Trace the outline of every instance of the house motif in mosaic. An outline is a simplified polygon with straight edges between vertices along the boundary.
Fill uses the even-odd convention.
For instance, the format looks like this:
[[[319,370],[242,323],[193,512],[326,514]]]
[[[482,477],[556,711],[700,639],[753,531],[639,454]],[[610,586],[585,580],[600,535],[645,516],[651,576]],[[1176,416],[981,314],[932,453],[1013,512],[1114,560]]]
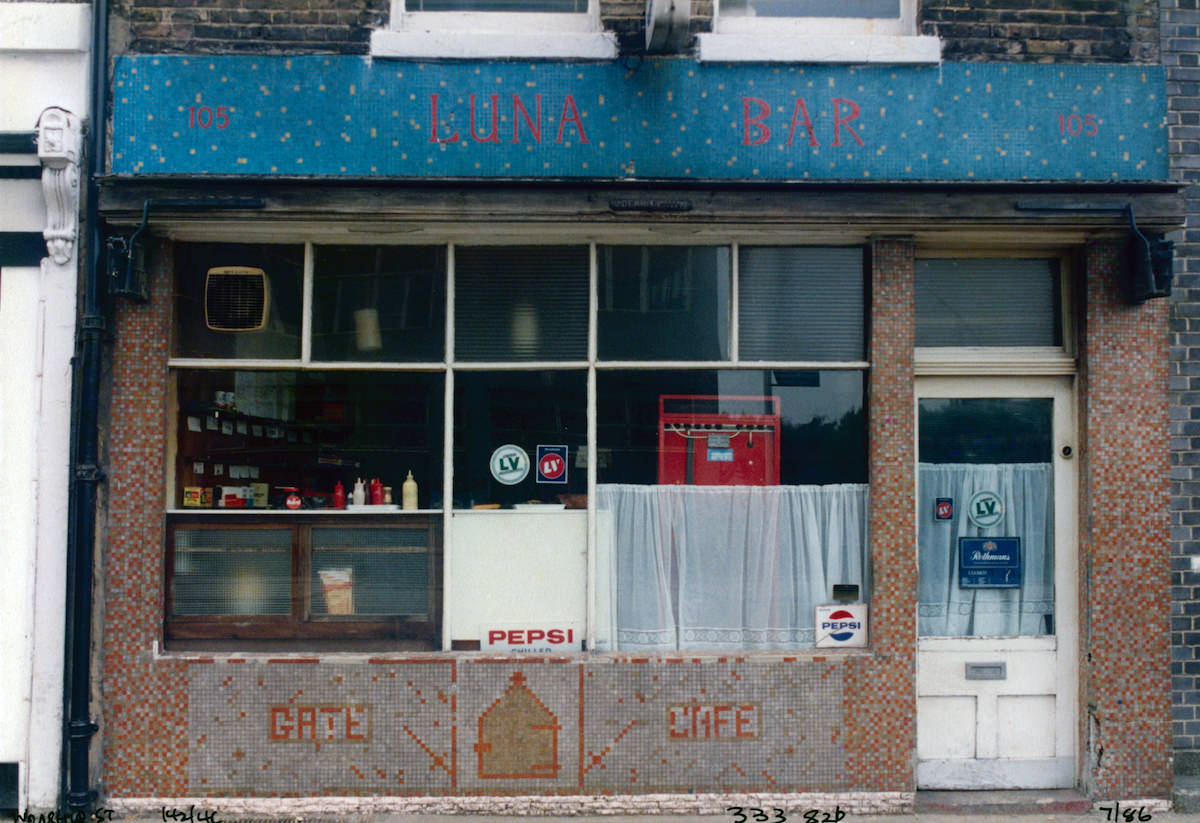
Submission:
[[[500,697],[480,715],[478,722],[478,743],[473,747],[478,756],[478,773],[481,778],[494,779],[535,778],[557,778],[561,767],[558,756],[558,734],[561,728],[557,718],[525,684],[526,677],[518,671],[510,677],[511,684]]]

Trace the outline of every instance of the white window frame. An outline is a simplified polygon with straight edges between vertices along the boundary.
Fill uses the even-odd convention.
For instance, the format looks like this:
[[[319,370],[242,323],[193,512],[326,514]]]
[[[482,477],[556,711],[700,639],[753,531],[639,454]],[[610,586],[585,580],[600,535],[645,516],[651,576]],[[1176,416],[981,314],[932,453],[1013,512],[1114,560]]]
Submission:
[[[914,347],[914,367],[916,376],[1002,376],[1018,374],[1036,376],[1072,375],[1076,374],[1075,328],[1072,308],[1075,295],[1073,284],[1076,273],[1071,254],[1063,250],[1036,246],[1019,249],[971,251],[944,249],[919,250],[916,259],[991,259],[1040,258],[1057,261],[1059,271],[1059,321],[1061,326],[1062,342],[1061,346],[933,347]]]
[[[702,241],[691,235],[685,238],[635,237],[597,229],[579,240],[576,226],[560,235],[551,232],[535,240],[528,234],[469,238],[438,234],[425,238],[399,238],[369,233],[353,238],[308,235],[306,240],[286,233],[269,240],[233,230],[219,241],[208,231],[171,233],[174,242],[263,242],[303,244],[304,252],[300,357],[283,359],[167,357],[174,392],[174,374],[183,369],[297,371],[427,372],[444,374],[442,507],[418,510],[415,514],[441,517],[442,561],[442,652],[452,652],[455,607],[452,568],[454,557],[453,518],[464,516],[505,516],[511,512],[478,512],[454,507],[454,391],[456,374],[469,372],[562,370],[587,373],[587,441],[590,448],[597,443],[598,414],[597,376],[608,371],[649,370],[737,370],[804,369],[868,373],[871,360],[745,360],[739,353],[740,319],[738,304],[740,247],[763,245],[856,245],[846,240],[832,242],[816,238],[804,243],[785,233],[752,240],[716,232]],[[315,247],[328,244],[444,245],[446,249],[446,349],[443,360],[410,362],[328,361],[313,359],[311,343]],[[554,245],[559,243],[589,247],[588,351],[581,360],[478,361],[457,359],[454,349],[456,248],[462,246]],[[714,360],[607,360],[599,357],[599,246],[628,245],[721,246],[730,249],[730,311],[727,317],[730,345],[727,358]],[[586,654],[594,653],[598,611],[596,584],[597,540],[596,507],[598,476],[596,460],[587,467],[587,533],[585,565]],[[176,501],[177,415],[170,414],[166,441],[165,480],[166,500]],[[250,509],[180,509],[167,506],[166,514],[198,517],[235,514],[253,515],[274,514],[286,522],[287,513]],[[869,299],[864,298],[864,329],[869,323]],[[169,408],[178,408],[178,396],[171,394]],[[813,648],[787,654],[821,652]],[[863,272],[869,284],[869,270]]]
[[[611,60],[617,57],[616,36],[602,29],[598,0],[588,0],[588,11],[580,13],[532,12],[528,13],[480,12],[418,12],[406,10],[406,0],[391,0],[390,28],[372,32],[370,52],[372,56],[421,59],[479,59],[526,58],[592,60]]]
[[[901,63],[937,63],[940,59],[940,40],[932,36],[918,36],[916,14],[917,0],[900,0],[900,14],[898,18],[761,17],[749,15],[721,15],[720,0],[714,0],[713,33],[698,35],[700,61],[746,62]]]

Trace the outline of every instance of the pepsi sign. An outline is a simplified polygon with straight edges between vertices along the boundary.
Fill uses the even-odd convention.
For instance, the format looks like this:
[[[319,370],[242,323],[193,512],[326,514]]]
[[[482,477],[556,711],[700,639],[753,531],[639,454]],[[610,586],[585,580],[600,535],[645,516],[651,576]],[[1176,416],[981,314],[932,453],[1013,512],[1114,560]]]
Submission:
[[[816,606],[815,626],[816,648],[842,647],[865,647],[867,638],[867,605],[861,603]]]

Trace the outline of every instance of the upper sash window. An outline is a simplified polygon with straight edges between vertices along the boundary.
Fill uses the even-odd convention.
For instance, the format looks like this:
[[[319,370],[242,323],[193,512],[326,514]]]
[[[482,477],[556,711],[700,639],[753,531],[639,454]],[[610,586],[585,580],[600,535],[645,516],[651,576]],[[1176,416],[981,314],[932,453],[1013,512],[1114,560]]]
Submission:
[[[916,0],[718,0],[712,34],[699,35],[700,59],[706,61],[881,63],[916,63],[937,62],[941,56],[938,37],[917,36]]]
[[[371,56],[422,59],[452,58],[465,59],[538,58],[549,59],[601,60],[615,59],[617,53],[615,37],[603,30],[599,14],[599,0],[391,0],[391,27],[371,33]]]

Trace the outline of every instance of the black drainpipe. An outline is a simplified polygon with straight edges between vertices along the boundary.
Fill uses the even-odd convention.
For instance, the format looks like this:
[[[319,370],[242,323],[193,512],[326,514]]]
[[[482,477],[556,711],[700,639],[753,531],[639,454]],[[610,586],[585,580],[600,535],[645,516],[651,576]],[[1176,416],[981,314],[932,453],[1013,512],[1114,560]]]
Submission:
[[[85,217],[87,235],[73,367],[71,473],[68,507],[66,634],[64,686],[65,733],[63,791],[66,807],[72,811],[86,810],[95,798],[89,779],[89,750],[91,737],[99,729],[90,717],[93,566],[95,553],[98,488],[104,478],[99,466],[98,436],[102,349],[105,332],[104,279],[101,272],[103,240],[99,216],[97,176],[102,172],[106,150],[107,56],[108,0],[92,0],[91,76]]]

